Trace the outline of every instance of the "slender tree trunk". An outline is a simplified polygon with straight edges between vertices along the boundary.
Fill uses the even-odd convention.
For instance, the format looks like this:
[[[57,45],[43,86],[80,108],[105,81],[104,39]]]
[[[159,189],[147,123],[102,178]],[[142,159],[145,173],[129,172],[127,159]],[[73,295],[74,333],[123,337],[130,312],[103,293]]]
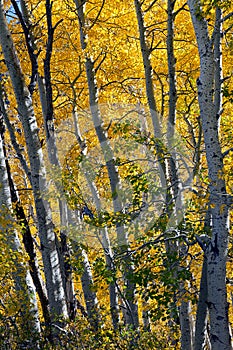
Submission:
[[[29,90],[32,95],[33,91],[38,80],[40,97],[44,121],[46,136],[46,142],[48,153],[48,157],[51,165],[55,166],[54,171],[60,171],[60,166],[57,152],[53,113],[52,89],[50,68],[53,45],[55,27],[52,26],[52,5],[50,1],[46,1],[46,7],[47,29],[48,37],[46,51],[46,56],[44,62],[44,70],[45,80],[38,73],[38,67],[37,56],[35,53],[37,49],[34,38],[34,34],[31,25],[28,11],[28,7],[24,0],[20,0],[20,9],[16,1],[12,1],[15,11],[19,18],[23,30],[32,68],[31,81],[29,85]],[[75,300],[74,289],[72,279],[71,267],[69,261],[69,247],[67,242],[66,231],[67,222],[66,218],[67,208],[65,201],[59,199],[60,219],[61,223],[60,242],[56,241],[59,254],[64,290],[65,290],[67,307],[70,319],[74,319],[76,311],[75,306],[76,305]],[[61,194],[62,188],[56,188]]]
[[[16,290],[21,293],[19,296],[20,312],[22,320],[21,329],[25,341],[26,336],[32,348],[37,348],[36,341],[41,330],[40,327],[39,315],[38,311],[35,288],[28,270],[20,261],[19,257],[22,253],[18,236],[14,225],[15,225],[13,216],[12,207],[11,196],[6,163],[6,156],[4,146],[4,141],[3,137],[4,131],[3,121],[1,115],[0,124],[0,200],[1,221],[4,216],[5,225],[0,225],[0,230],[6,233],[9,249],[16,253],[15,256],[15,271],[13,275]]]
[[[113,272],[114,268],[113,252],[112,251],[110,242],[107,227],[99,230],[101,242],[104,252],[107,270],[108,269]],[[115,330],[119,327],[119,316],[118,297],[117,288],[114,282],[109,284],[110,307],[113,326]],[[97,189],[95,185],[91,179],[88,173],[83,168],[83,173],[87,181],[88,186],[91,192],[97,212],[101,211],[101,203]],[[78,125],[78,115],[76,109],[76,105],[73,108],[73,114],[75,129],[75,135],[80,147],[81,153],[83,156],[83,147],[84,143],[81,136]]]
[[[143,326],[143,330],[146,332],[150,332],[151,330],[150,312],[149,312],[147,308],[148,308],[149,304],[144,298],[146,295],[147,291],[147,287],[145,287],[145,291],[142,296],[142,314]]]
[[[31,276],[37,292],[39,297],[46,326],[48,327],[51,323],[48,306],[48,300],[41,276],[33,240],[29,224],[27,219],[22,205],[16,191],[11,175],[10,167],[9,166],[8,161],[6,161],[6,165],[8,173],[9,185],[10,187],[12,204],[14,205],[14,210],[18,223],[21,228],[23,236],[23,241],[25,249],[29,257],[29,264]]]
[[[72,246],[74,253],[75,251],[75,256],[77,260],[81,261],[82,270],[81,279],[82,287],[86,308],[86,316],[87,316],[91,326],[96,332],[99,328],[101,318],[100,316],[98,299],[97,298],[96,292],[94,289],[94,284],[91,267],[87,254],[83,248],[77,243],[73,239]],[[75,227],[78,219],[74,211],[68,210],[68,220],[69,224]]]
[[[194,350],[202,350],[204,347],[206,342],[206,338],[207,316],[207,310],[208,312],[207,301],[208,296],[207,287],[207,260],[205,256],[204,256],[200,286],[199,296],[198,301],[196,314],[195,335]]]
[[[4,122],[8,130],[11,142],[12,145],[14,149],[22,167],[31,184],[31,173],[27,163],[22,153],[19,145],[17,141],[14,129],[10,121],[7,111],[7,109],[4,103],[4,99],[6,99],[7,98],[6,91],[4,91],[4,85],[3,87],[1,83],[0,86],[0,106],[2,117],[3,115]]]
[[[169,86],[169,112],[167,126],[167,145],[170,152],[168,161],[166,161],[167,155],[157,146],[160,169],[160,176],[161,186],[167,190],[165,201],[166,211],[168,215],[170,227],[176,227],[182,214],[182,203],[181,192],[179,188],[179,181],[176,160],[176,153],[172,152],[175,129],[176,113],[176,106],[177,96],[176,85],[175,64],[176,60],[174,54],[174,11],[175,0],[167,0],[167,7],[168,18],[167,23],[167,48],[168,64]],[[137,17],[141,51],[143,60],[145,76],[147,100],[153,124],[155,137],[162,140],[161,128],[156,103],[153,86],[152,73],[152,68],[150,60],[151,51],[146,42],[146,28],[144,22],[141,4],[138,0],[134,1]],[[180,311],[180,321],[182,334],[181,339],[181,345],[182,349],[191,349],[191,333],[189,321],[189,302],[182,301]],[[169,260],[171,256],[179,256],[179,247],[177,241],[167,241],[166,246],[167,255]],[[171,322],[170,320],[171,329],[176,328],[176,324],[173,319],[177,318],[173,310],[171,313]],[[171,305],[171,310],[176,309],[176,300]],[[182,284],[179,289],[183,290]],[[174,277],[176,279],[176,271]],[[177,270],[179,268],[177,263]]]
[[[174,141],[176,122],[176,104],[177,100],[176,77],[176,71],[175,67],[176,59],[174,53],[174,26],[175,14],[174,12],[175,0],[167,0],[167,48],[168,66],[169,88],[169,107],[167,127],[167,140],[168,148],[170,151],[170,155],[168,160],[169,174],[171,186],[171,193],[173,200],[173,214],[171,217],[169,225],[174,225],[177,227],[180,221],[183,217],[183,203],[182,192],[180,188],[180,181],[178,173],[178,167],[176,158],[176,151],[174,148]],[[192,337],[190,317],[191,309],[190,301],[186,301],[182,300],[179,313],[181,333],[181,350],[191,350],[193,341]],[[171,248],[179,254],[180,248],[178,242],[174,242]],[[180,285],[181,298],[184,291],[184,284],[182,281]]]
[[[211,228],[212,238],[206,250],[207,265],[208,305],[210,320],[210,338],[212,350],[227,350],[231,349],[229,329],[228,310],[226,287],[226,261],[228,246],[229,212],[229,206],[224,178],[223,165],[223,157],[219,138],[218,115],[216,115],[216,107],[214,103],[216,100],[215,95],[220,93],[214,90],[215,82],[215,58],[216,49],[214,46],[214,42],[220,30],[218,15],[216,17],[216,24],[214,29],[212,38],[209,37],[208,24],[202,12],[201,4],[199,0],[189,0],[188,3],[190,10],[198,46],[200,61],[200,75],[197,81],[198,93],[198,97],[206,154],[210,184],[209,187],[209,199],[211,219]]]
[[[214,90],[215,88],[214,98],[215,114],[218,121],[218,124],[220,124],[221,117],[222,111],[222,87],[223,81],[222,60],[222,36],[223,34],[222,29],[222,11],[221,9],[217,7],[216,10],[215,30],[214,43],[214,59],[215,63]]]
[[[102,150],[108,173],[113,201],[114,213],[123,211],[122,204],[119,196],[120,180],[114,161],[113,153],[108,139],[102,125],[103,123],[99,110],[98,99],[98,91],[95,76],[94,64],[91,58],[86,57],[85,64],[89,95],[89,102],[92,118],[101,149]],[[127,300],[125,317],[125,324],[132,326],[136,329],[139,325],[138,312],[138,308],[135,299],[135,283],[131,281],[134,269],[129,254],[126,254],[125,268],[124,269],[123,276],[125,287],[125,299]],[[74,0],[77,9],[80,27],[80,37],[82,50],[86,50],[86,40],[87,38],[84,32],[85,30],[84,3],[79,0]],[[129,250],[128,238],[124,228],[120,222],[116,224],[117,239],[119,248]]]
[[[11,174],[10,166],[8,161],[6,157],[6,165],[8,176],[9,185],[11,194],[11,201],[14,206],[14,210],[18,223],[22,230],[23,236],[23,242],[27,253],[30,259],[29,260],[30,271],[32,279],[39,297],[42,308],[44,319],[47,326],[51,323],[49,314],[48,305],[48,301],[45,289],[44,288],[40,272],[33,240],[29,224],[27,219],[22,205],[19,198],[16,190],[14,184]],[[9,121],[6,108],[4,103],[3,92],[1,85],[0,86],[0,109],[4,120],[8,121],[7,122],[8,132],[12,127]],[[28,167],[26,166],[27,170],[26,174],[28,175],[29,171]],[[16,143],[16,144],[18,148],[18,144]]]
[[[97,331],[99,327],[100,320],[98,306],[98,301],[96,295],[96,294],[93,290],[93,280],[92,275],[91,268],[87,255],[82,248],[81,252],[82,260],[84,269],[81,277],[82,285],[86,307],[87,312],[90,323],[95,331]]]
[[[179,315],[180,320],[181,338],[181,349],[184,350],[192,350],[192,335],[190,325],[190,316],[191,310],[190,305],[188,302],[182,301],[181,303]]]
[[[56,247],[56,241],[51,214],[51,210],[48,201],[42,198],[42,194],[47,192],[47,186],[45,174],[45,170],[42,151],[38,134],[38,128],[33,109],[31,96],[25,83],[24,78],[11,35],[8,29],[6,20],[4,14],[4,10],[3,1],[1,1],[0,16],[0,27],[1,35],[0,39],[2,48],[6,63],[11,79],[18,106],[18,112],[23,126],[30,165],[31,177],[36,210],[37,214],[42,253],[49,304],[52,320],[56,325],[59,317],[67,317],[67,309],[58,254]]]
[[[55,28],[52,23],[52,3],[48,0],[46,0],[46,7],[47,29],[47,41],[46,54],[44,62],[44,79],[38,74],[38,80],[41,104],[43,113],[46,136],[46,141],[48,156],[50,163],[54,168],[54,171],[60,171],[61,168],[57,150],[56,137],[54,122],[53,93],[51,79],[51,60],[53,48],[54,34]],[[70,319],[74,319],[76,312],[76,305],[74,289],[72,277],[72,270],[70,262],[70,250],[67,238],[67,228],[68,224],[67,209],[67,204],[63,198],[62,194],[63,190],[57,182],[55,184],[61,196],[59,199],[60,223],[61,228],[60,231],[60,252],[59,256],[62,274],[64,290],[65,290],[68,312]]]
[[[153,124],[154,132],[155,137],[161,139],[161,128],[159,118],[154,92],[152,76],[152,68],[150,58],[151,51],[147,45],[146,40],[146,28],[144,24],[144,21],[141,6],[141,2],[137,0],[134,0],[134,2],[137,18],[139,33],[140,41],[140,45],[143,61],[145,75],[147,100]]]

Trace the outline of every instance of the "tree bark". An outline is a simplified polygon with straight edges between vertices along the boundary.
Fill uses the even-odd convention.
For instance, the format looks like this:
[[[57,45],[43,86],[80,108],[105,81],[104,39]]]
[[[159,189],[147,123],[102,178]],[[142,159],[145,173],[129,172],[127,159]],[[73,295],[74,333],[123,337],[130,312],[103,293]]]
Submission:
[[[104,252],[106,264],[106,268],[110,271],[114,271],[114,265],[113,254],[109,237],[107,227],[99,230],[101,242]],[[117,288],[114,281],[109,284],[110,308],[111,313],[113,328],[116,330],[119,326],[119,314],[118,297]],[[83,173],[87,181],[88,186],[93,197],[95,206],[98,213],[101,209],[101,203],[97,189],[95,185],[89,176],[88,172],[83,169]],[[77,115],[76,106],[73,106],[73,116],[75,127],[75,135],[80,147],[80,152],[84,157],[83,151],[83,142],[82,137],[79,130],[78,119]],[[85,157],[88,157],[87,154]],[[75,95],[74,98],[75,101]]]
[[[208,293],[207,288],[207,260],[205,256],[204,256],[200,286],[199,296],[198,301],[196,315],[195,331],[195,335],[194,350],[201,350],[204,348],[206,341],[206,337],[207,317],[207,313],[208,309],[207,304]]]
[[[82,249],[81,252],[83,267],[83,272],[81,277],[82,285],[84,296],[88,318],[92,327],[96,332],[99,328],[100,320],[100,317],[98,307],[98,301],[96,295],[96,294],[93,290],[93,279],[92,275],[91,268],[86,252]]]
[[[85,303],[86,307],[86,315],[94,331],[96,331],[99,329],[101,318],[99,308],[99,303],[97,297],[96,291],[94,289],[94,284],[92,272],[90,263],[86,252],[74,239],[72,242],[72,248],[75,253],[76,259],[81,262],[81,281],[84,298]],[[72,211],[68,209],[68,220],[70,225],[76,227],[78,219],[80,221],[80,214],[76,215],[76,211]]]
[[[161,133],[161,128],[159,118],[159,114],[157,109],[155,97],[154,92],[152,76],[152,68],[150,58],[151,52],[146,42],[146,28],[144,24],[144,20],[141,7],[141,2],[137,0],[134,0],[134,2],[137,18],[138,26],[140,41],[140,45],[143,61],[145,75],[147,100],[150,111],[151,116],[154,130],[154,134],[156,138],[161,139],[162,134]]]
[[[167,0],[167,51],[168,67],[169,89],[169,108],[167,126],[167,144],[170,152],[168,162],[168,169],[171,186],[171,193],[173,205],[173,213],[170,220],[169,226],[174,224],[176,228],[183,218],[183,201],[181,187],[181,182],[179,178],[178,169],[176,150],[174,147],[174,140],[176,124],[176,109],[177,99],[176,76],[176,60],[174,52],[174,41],[175,37],[174,30],[175,13],[174,12],[175,0]],[[191,310],[190,301],[186,301],[182,300],[181,303],[179,315],[181,332],[181,350],[191,350],[193,341],[192,337],[190,316]],[[173,250],[179,254],[180,249],[178,241],[171,243],[172,247],[169,249]],[[181,299],[184,289],[184,283],[180,282],[180,291]]]
[[[50,163],[54,168],[55,171],[60,171],[61,168],[58,156],[54,119],[53,97],[53,93],[51,79],[51,60],[53,49],[54,34],[55,28],[52,23],[52,3],[48,0],[46,0],[46,7],[47,29],[47,41],[46,54],[44,62],[44,79],[40,76],[38,76],[39,91],[43,114],[46,137],[46,141],[48,156]],[[65,292],[68,312],[70,319],[74,319],[76,312],[76,305],[72,274],[72,270],[70,262],[70,251],[67,239],[67,229],[68,223],[67,208],[67,204],[63,198],[63,190],[58,183],[55,183],[57,189],[61,196],[58,200],[59,201],[60,221],[60,252],[59,256],[62,273],[63,284]]]
[[[46,50],[46,55],[44,61],[44,70],[45,80],[38,73],[38,67],[37,56],[34,52],[38,49],[34,39],[33,27],[30,21],[28,10],[28,7],[24,0],[20,0],[20,9],[16,1],[12,2],[16,13],[18,16],[23,30],[32,68],[31,81],[29,85],[29,90],[32,96],[37,80],[38,81],[40,98],[44,122],[48,155],[49,160],[52,166],[55,166],[54,171],[60,171],[60,165],[57,152],[55,128],[54,126],[53,107],[52,93],[51,74],[50,69],[53,46],[55,28],[52,24],[52,4],[48,0],[46,4],[47,31],[48,35]],[[66,300],[68,312],[70,319],[74,319],[76,311],[76,304],[73,285],[71,267],[69,261],[70,260],[69,247],[67,241],[67,231],[66,233],[67,222],[66,218],[67,208],[65,201],[59,198],[60,220],[61,225],[60,236],[60,242],[56,240],[62,274],[63,286],[66,296]],[[62,191],[56,182],[57,189],[61,195]]]
[[[180,320],[181,338],[181,349],[184,350],[192,350],[192,336],[190,324],[190,315],[191,311],[190,304],[188,301],[182,301],[181,303],[179,315]]]
[[[21,329],[24,337],[28,337],[29,342],[32,347],[36,346],[35,341],[41,331],[36,296],[35,288],[28,269],[19,261],[19,257],[22,253],[20,243],[17,232],[16,232],[12,208],[11,195],[8,177],[8,173],[6,163],[6,158],[3,135],[4,133],[4,127],[1,115],[0,124],[0,200],[1,219],[4,217],[5,224],[0,226],[0,230],[6,234],[7,238],[7,243],[12,251],[16,253],[14,262],[16,266],[16,269],[13,275],[16,291],[23,293],[21,294],[19,299],[20,307],[20,312],[22,320]]]
[[[223,169],[223,157],[219,137],[218,117],[216,114],[216,107],[214,103],[216,101],[215,94],[219,94],[218,90],[214,91],[215,83],[215,54],[214,41],[216,36],[220,29],[217,28],[218,20],[215,26],[212,38],[210,38],[208,28],[208,23],[202,11],[200,0],[187,0],[190,10],[198,47],[200,62],[200,75],[197,81],[198,93],[198,99],[202,124],[210,184],[209,187],[209,200],[211,219],[211,231],[212,235],[211,240],[206,250],[207,264],[208,305],[210,320],[210,338],[212,350],[227,350],[231,349],[229,329],[228,310],[226,287],[226,260],[228,248],[229,207]]]
[[[56,240],[54,231],[54,227],[51,216],[51,210],[48,201],[42,198],[42,194],[47,192],[47,187],[43,157],[42,151],[38,134],[38,128],[34,112],[30,93],[25,83],[24,78],[11,35],[8,28],[4,13],[3,1],[1,1],[0,18],[1,44],[6,63],[11,79],[18,106],[18,112],[23,126],[30,165],[31,178],[36,210],[37,214],[42,255],[43,259],[48,297],[52,321],[56,324],[59,317],[67,318],[67,309],[64,290],[62,280],[58,254],[56,247]]]
[[[24,247],[29,257],[29,263],[31,276],[37,292],[39,297],[42,308],[44,319],[47,326],[51,323],[49,314],[48,305],[48,301],[41,277],[35,249],[33,240],[29,224],[25,214],[24,209],[21,203],[16,190],[11,174],[10,166],[6,156],[6,165],[8,176],[9,186],[11,194],[11,200],[14,207],[14,211],[19,225],[22,229]],[[4,121],[8,121],[6,125],[9,132],[10,128],[10,134],[13,129],[9,120],[5,106],[3,96],[3,90],[0,84],[0,108]],[[29,171],[28,167],[26,166],[27,170],[26,175],[28,175]],[[15,138],[16,145],[18,145]]]
[[[95,77],[94,63],[90,57],[86,57],[85,62],[86,73],[88,85],[89,97],[89,103],[93,122],[106,165],[110,182],[110,186],[112,195],[114,213],[118,212],[122,212],[122,205],[119,194],[120,180],[115,164],[112,150],[109,141],[103,128],[103,122],[100,113],[98,102],[98,90]],[[125,298],[127,302],[125,306],[126,310],[124,315],[126,324],[136,329],[139,325],[137,302],[135,300],[135,283],[131,281],[133,274],[133,265],[129,254],[126,254],[126,259],[129,263],[125,263],[125,268],[123,273],[123,277],[125,286]],[[87,38],[85,34],[85,19],[83,7],[85,3],[79,0],[74,0],[77,9],[80,27],[80,37],[82,50],[86,50],[86,40]],[[121,250],[128,250],[129,248],[127,233],[121,222],[116,223],[116,228],[118,244]]]

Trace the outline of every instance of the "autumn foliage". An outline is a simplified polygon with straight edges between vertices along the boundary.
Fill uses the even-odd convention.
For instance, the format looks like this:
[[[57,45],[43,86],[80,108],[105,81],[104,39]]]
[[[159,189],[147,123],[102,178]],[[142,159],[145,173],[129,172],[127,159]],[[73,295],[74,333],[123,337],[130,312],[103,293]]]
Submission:
[[[0,349],[153,349],[212,350],[231,349],[232,297],[233,292],[231,218],[233,173],[232,158],[232,124],[233,80],[232,76],[233,34],[232,1],[205,0],[129,1],[38,0],[2,1],[0,15],[0,182]]]

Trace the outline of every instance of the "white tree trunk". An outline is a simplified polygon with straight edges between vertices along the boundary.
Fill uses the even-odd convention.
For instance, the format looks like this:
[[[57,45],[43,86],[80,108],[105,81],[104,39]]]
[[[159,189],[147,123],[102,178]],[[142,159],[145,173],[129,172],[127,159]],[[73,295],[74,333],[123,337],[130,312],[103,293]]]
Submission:
[[[229,207],[223,171],[223,158],[219,138],[218,117],[216,114],[216,107],[214,103],[216,101],[215,94],[221,93],[214,90],[215,84],[215,51],[214,44],[215,36],[219,31],[216,24],[212,38],[209,37],[208,27],[208,23],[202,12],[201,3],[199,0],[187,0],[190,10],[198,46],[200,61],[200,76],[197,81],[198,93],[198,97],[206,154],[210,184],[209,187],[209,198],[211,218],[211,228],[212,238],[206,250],[207,264],[208,305],[210,320],[210,338],[212,350],[227,350],[231,349],[229,329],[228,310],[226,287],[226,262],[228,245]]]
[[[92,118],[101,149],[102,150],[108,173],[113,201],[114,213],[122,211],[122,203],[119,194],[120,180],[117,169],[115,165],[113,153],[109,141],[103,128],[103,122],[100,113],[98,102],[98,91],[95,74],[94,65],[92,58],[86,57],[85,63],[87,80],[88,82],[89,102]],[[137,302],[135,300],[135,284],[129,279],[132,278],[134,268],[133,267],[130,255],[127,254],[126,258],[129,262],[125,264],[125,268],[123,272],[123,277],[125,285],[125,294],[126,306],[125,304],[126,311],[124,315],[126,324],[132,326],[136,329],[139,325]],[[85,20],[83,7],[84,3],[79,0],[74,0],[77,9],[80,26],[80,37],[82,50],[86,49],[86,42],[87,38],[84,32],[85,28]],[[117,223],[116,228],[118,244],[119,247],[124,249],[124,250],[129,248],[127,233],[121,223]]]
[[[46,56],[44,62],[44,79],[38,74],[38,80],[40,99],[42,108],[46,138],[46,143],[48,156],[50,163],[54,168],[54,171],[60,171],[61,168],[58,154],[55,129],[54,120],[53,95],[50,70],[54,36],[54,28],[52,24],[52,15],[51,11],[52,5],[48,0],[46,2],[47,30],[48,35],[47,39]],[[67,203],[62,197],[63,190],[59,182],[55,182],[57,190],[62,196],[58,199],[60,215],[60,252],[59,256],[62,274],[63,284],[65,292],[68,311],[70,319],[74,319],[76,311],[76,308],[74,288],[72,277],[72,269],[70,263],[70,251],[67,239],[68,218],[67,213]]]
[[[22,320],[24,323],[24,327],[27,328],[29,340],[31,345],[33,344],[33,335],[35,335],[41,331],[37,304],[35,287],[32,281],[28,268],[18,261],[17,255],[22,253],[19,239],[16,231],[14,227],[15,224],[12,212],[12,206],[10,189],[8,179],[8,174],[5,159],[5,155],[3,141],[3,124],[1,118],[0,123],[0,193],[0,203],[1,221],[4,217],[5,224],[0,225],[0,231],[4,232],[6,233],[7,241],[9,248],[16,253],[15,263],[16,265],[16,270],[13,275],[15,286],[17,291],[21,291],[23,296],[23,300],[18,300],[21,304],[20,310],[22,315]]]
[[[99,230],[101,241],[104,252],[106,264],[106,268],[111,272],[114,268],[113,252],[112,251],[109,237],[107,227]],[[110,307],[113,327],[116,329],[119,327],[119,314],[118,299],[118,295],[116,286],[114,282],[109,284]],[[101,202],[99,196],[98,191],[95,185],[86,171],[83,168],[83,173],[87,181],[88,186],[92,195],[97,212],[101,211]],[[78,119],[78,114],[76,110],[76,106],[73,106],[73,115],[75,130],[75,135],[80,147],[82,154],[84,155],[82,151],[83,146],[83,142],[82,137],[79,130]],[[88,155],[85,156],[88,157]],[[75,100],[75,95],[74,98]]]
[[[148,104],[153,124],[154,132],[155,137],[161,139],[161,128],[156,103],[154,92],[152,76],[152,68],[151,64],[150,57],[151,52],[147,45],[146,40],[146,28],[144,24],[144,20],[141,7],[141,2],[137,0],[134,0],[134,3],[137,17],[138,25],[140,40],[140,44],[143,61],[145,75],[146,87],[146,92]]]
[[[21,203],[12,178],[11,173],[10,166],[8,161],[6,158],[6,165],[8,173],[8,180],[11,193],[11,200],[14,207],[15,216],[17,220],[17,222],[22,228],[23,241],[25,249],[29,257],[29,264],[31,276],[40,300],[41,305],[46,326],[50,324],[50,318],[49,314],[48,305],[47,294],[43,283],[37,258],[33,240],[29,224],[25,214],[24,209]],[[13,140],[15,144],[14,148],[17,154],[22,156],[20,149],[15,137],[13,129],[8,116],[6,107],[4,103],[4,90],[0,83],[0,109],[7,128],[11,136],[11,143]],[[29,169],[24,158],[19,158],[24,170],[26,175],[29,175]],[[19,150],[19,153],[16,151]],[[11,135],[13,132],[13,136]],[[31,178],[28,179],[31,180]]]
[[[207,308],[208,310],[207,303],[208,294],[207,287],[207,260],[205,256],[204,259],[202,269],[202,273],[200,285],[199,297],[197,307],[196,316],[195,331],[195,335],[194,350],[202,350],[204,347],[206,343],[207,319]]]
[[[171,195],[173,199],[173,207],[175,223],[176,227],[179,223],[179,219],[183,218],[183,203],[182,192],[180,189],[180,184],[181,182],[179,178],[176,151],[173,144],[174,140],[176,124],[176,104],[177,100],[176,77],[176,70],[175,65],[176,59],[174,53],[174,24],[175,16],[174,12],[175,0],[167,0],[167,52],[168,66],[169,88],[169,107],[167,127],[167,140],[168,148],[171,152],[168,161],[170,182],[171,184]],[[181,350],[192,350],[192,345],[193,341],[192,336],[190,314],[191,316],[191,308],[190,301],[183,301],[182,299],[179,314],[181,333]],[[172,250],[179,252],[180,248],[178,242],[174,242],[172,245]],[[181,282],[180,286],[181,298],[184,287],[184,283]]]
[[[182,213],[182,204],[181,191],[179,191],[179,182],[175,151],[170,154],[167,162],[166,160],[167,156],[157,146],[157,151],[159,155],[160,175],[161,186],[167,189],[167,194],[165,200],[168,216],[174,218],[174,226],[177,225]],[[169,88],[169,108],[167,126],[167,143],[169,151],[173,149],[173,142],[175,130],[177,93],[176,88],[175,63],[174,48],[174,8],[175,2],[171,0],[167,0],[167,46],[168,66]],[[146,85],[147,102],[149,107],[154,129],[154,137],[162,139],[161,127],[154,93],[150,55],[151,52],[146,41],[146,29],[143,16],[142,8],[142,4],[139,0],[134,0],[135,7],[137,18],[140,41],[141,52],[143,61]],[[189,312],[190,307],[189,302],[183,301],[180,308],[181,340],[181,345],[182,349],[191,349],[191,343],[192,341],[190,325]],[[166,249],[168,257],[174,253],[178,255],[179,251],[178,241],[167,241],[166,245]],[[172,329],[174,324],[173,317],[174,312],[171,310],[171,319],[170,324]],[[170,309],[176,308],[175,301]],[[179,290],[183,290],[182,284]],[[179,268],[177,263],[177,269]]]
[[[74,252],[76,259],[80,261],[81,263],[82,274],[81,275],[81,281],[83,294],[86,307],[86,316],[87,316],[91,326],[96,332],[98,329],[101,321],[100,310],[96,292],[93,287],[94,285],[93,277],[90,263],[85,249],[76,242],[75,243],[75,237],[72,243],[72,249]],[[70,226],[76,227],[77,223],[80,219],[80,212],[78,211],[68,209],[68,221]]]
[[[90,263],[89,262],[88,257],[86,253],[82,248],[81,251],[83,267],[83,272],[81,277],[82,285],[84,296],[86,307],[87,312],[90,323],[92,325],[93,329],[97,331],[99,327],[100,321],[98,302],[96,295],[96,294],[93,290],[93,280]]]
[[[46,56],[44,62],[44,70],[45,80],[38,73],[38,66],[37,57],[35,53],[38,49],[35,41],[35,37],[33,31],[33,27],[30,20],[28,5],[24,0],[20,0],[20,9],[15,1],[12,1],[15,11],[19,18],[23,30],[32,67],[31,81],[29,87],[31,94],[33,91],[38,80],[40,98],[44,122],[48,155],[49,160],[51,164],[56,167],[56,171],[60,171],[60,167],[56,144],[56,137],[53,116],[52,83],[51,83],[50,64],[53,46],[53,38],[55,29],[52,25],[52,14],[51,12],[52,6],[48,0],[46,3],[47,31],[48,34],[46,50]],[[59,199],[60,218],[61,224],[60,239],[60,243],[56,240],[60,263],[64,290],[65,290],[68,312],[70,319],[74,319],[76,310],[75,307],[75,299],[71,268],[69,261],[69,248],[67,242],[66,230],[67,224],[66,215],[67,209],[66,202]],[[63,192],[56,182],[57,190],[61,193]]]
[[[179,316],[180,320],[181,338],[181,349],[184,350],[192,350],[192,334],[190,324],[190,316],[191,312],[190,303],[186,301],[182,301],[181,303]]]
[[[56,247],[54,228],[52,220],[50,207],[48,202],[42,198],[43,193],[47,193],[47,187],[45,170],[42,151],[38,134],[38,128],[33,109],[32,100],[28,89],[25,83],[23,75],[11,35],[8,28],[4,13],[3,1],[1,1],[0,18],[0,29],[1,35],[0,39],[2,48],[6,63],[11,79],[18,106],[18,112],[23,126],[30,166],[32,184],[38,221],[40,240],[46,281],[46,285],[48,293],[49,306],[54,323],[58,322],[56,317],[67,317],[67,309],[64,290],[62,280],[58,254]]]

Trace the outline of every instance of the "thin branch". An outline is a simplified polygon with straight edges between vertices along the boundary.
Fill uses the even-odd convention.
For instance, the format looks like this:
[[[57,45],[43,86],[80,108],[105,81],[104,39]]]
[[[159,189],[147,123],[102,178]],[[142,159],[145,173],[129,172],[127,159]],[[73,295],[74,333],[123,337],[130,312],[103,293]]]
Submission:
[[[154,5],[157,1],[158,0],[156,0],[152,1],[152,2],[148,7],[147,9],[143,11],[145,13],[149,11]]]
[[[19,8],[16,0],[11,0],[12,5],[19,19],[20,23],[22,27],[26,42],[26,44],[31,63],[31,70],[32,70],[30,82],[28,88],[31,95],[33,94],[36,84],[38,73],[38,65],[37,58],[40,52],[40,51],[36,54],[35,55],[33,44],[31,40],[31,37],[29,29],[23,18],[22,14]]]
[[[106,51],[103,55],[103,57],[98,65],[95,69],[95,73],[97,73],[102,64],[106,58],[107,54]]]
[[[233,24],[231,25],[227,28],[227,29],[223,31],[224,36],[226,36],[227,33],[232,29],[233,25]]]
[[[102,4],[98,13],[95,19],[92,24],[88,29],[90,30],[95,25],[98,20],[100,16],[102,11],[105,4],[105,1],[107,0],[103,0],[102,3]]]
[[[185,10],[186,5],[187,7],[187,2],[181,6],[181,9],[180,7],[177,11],[176,10],[173,14],[174,19],[182,10]]]
[[[61,19],[54,25],[53,30],[54,32],[55,30],[58,26],[59,24],[63,22],[63,19]]]
[[[180,238],[184,239],[185,243],[189,246],[189,245],[193,245],[197,242],[193,243],[194,242],[188,242],[186,234],[182,234],[175,236],[164,238],[164,237],[167,232],[165,232],[161,234],[154,240],[152,240],[143,244],[139,247],[135,249],[130,251],[129,253],[127,250],[127,254],[133,254],[143,249],[148,246],[154,245],[159,243],[163,243],[168,241],[180,239]],[[125,255],[125,252],[124,253]]]
[[[232,147],[229,149],[224,152],[223,152],[222,156],[223,154],[223,158],[227,156],[230,152],[233,152],[233,147]]]
[[[221,19],[222,24],[224,22],[233,16],[233,11],[231,12],[227,15]]]
[[[17,141],[17,139],[15,135],[14,129],[9,119],[5,106],[3,98],[3,89],[0,83],[0,113],[1,113],[7,128],[9,132],[12,145],[21,164],[21,165],[25,172],[31,184],[31,173],[30,169],[27,164],[26,160],[23,155],[21,151],[20,147]]]

